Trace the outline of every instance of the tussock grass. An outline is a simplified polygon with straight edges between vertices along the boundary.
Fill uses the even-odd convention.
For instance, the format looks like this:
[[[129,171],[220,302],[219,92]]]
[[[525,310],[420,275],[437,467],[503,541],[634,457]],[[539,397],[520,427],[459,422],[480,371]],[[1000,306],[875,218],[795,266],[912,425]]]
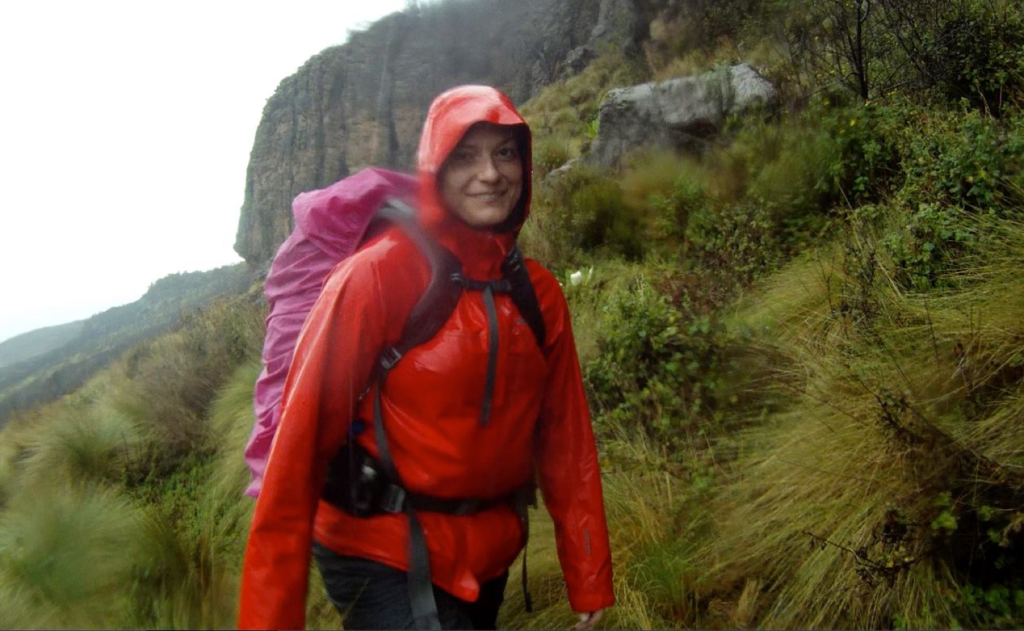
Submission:
[[[638,151],[618,173],[583,167],[546,180],[547,171],[584,152],[595,133],[599,101],[613,87],[758,57],[783,66],[769,39],[741,49],[738,38],[695,47],[679,40],[689,24],[652,23],[647,69],[608,52],[577,76],[549,87],[521,109],[534,128],[537,170],[533,216],[521,236],[525,251],[554,269],[565,290],[583,366],[609,348],[602,332],[615,297],[647,285],[687,312],[685,322],[667,339],[685,346],[704,335],[716,362],[687,364],[688,380],[715,396],[715,405],[665,418],[686,418],[685,427],[667,427],[665,444],[655,444],[641,426],[647,409],[632,417],[597,421],[618,605],[608,612],[603,626],[627,628],[1019,627],[1024,477],[1024,294],[1019,285],[1024,253],[1019,156],[1019,117],[1004,124],[938,109],[834,108],[812,104],[804,115],[729,125],[700,158]],[[28,414],[0,433],[0,627],[232,627],[242,558],[253,502],[240,494],[250,479],[241,454],[252,425],[251,396],[263,330],[261,308],[235,301],[190,316],[176,333],[139,347],[72,397]],[[577,621],[565,598],[551,522],[543,508],[534,512],[528,562],[536,613],[523,612],[518,562],[511,570],[502,626],[568,628]],[[339,620],[314,569],[307,608],[311,628],[334,628]],[[1007,172],[986,210],[970,201],[983,194],[981,162]],[[630,353],[653,352],[639,331]],[[657,386],[682,386],[659,372]],[[578,269],[587,275],[577,286],[568,279]],[[950,225],[969,235],[943,237]]]
[[[180,527],[166,510],[159,506],[148,509],[139,534],[146,545],[137,558],[138,564],[129,592],[133,596],[132,625],[169,628],[230,628],[234,627],[237,598],[237,565],[222,548],[222,542],[213,539],[203,531],[197,536]]]
[[[69,407],[63,414],[53,417],[45,431],[38,431],[27,447],[31,455],[24,461],[24,475],[47,480],[47,484],[53,484],[55,480],[63,480],[69,484],[84,480],[116,484],[122,481],[129,461],[138,451],[141,440],[141,433],[129,418],[114,412],[104,414],[102,410]]]
[[[241,495],[249,476],[241,455],[252,424],[251,389],[260,366],[255,357],[262,337],[262,310],[241,299],[194,318],[177,332],[135,350],[73,395],[48,405],[6,427],[0,435],[0,555],[0,621],[4,626],[226,628],[234,626],[241,555],[253,502]],[[199,391],[182,392],[194,385]]]
[[[609,628],[657,629],[674,626],[670,618],[664,617],[654,605],[651,593],[658,580],[657,552],[664,543],[673,523],[671,518],[673,491],[671,478],[636,471],[614,473],[603,478],[615,573],[616,606],[606,613],[602,626]],[[528,552],[529,583],[534,605],[534,613],[526,614],[520,580],[522,557],[510,568],[509,585],[499,621],[501,628],[571,628],[578,620],[568,604],[554,541],[554,527],[545,509],[531,510],[531,537]]]
[[[109,402],[114,408],[147,428],[174,455],[180,456],[203,445],[209,426],[207,420],[209,408],[219,389],[240,363],[258,354],[262,346],[264,309],[239,298],[233,302],[214,305],[204,312],[185,317],[178,331],[138,347],[127,355],[121,368],[125,377]]]
[[[0,618],[16,621],[47,621],[59,626],[108,627],[122,625],[128,598],[122,588],[132,571],[133,553],[141,549],[137,528],[141,517],[137,508],[123,496],[111,489],[94,485],[56,486],[50,489],[37,488],[27,497],[16,497],[0,521],[0,584],[15,597],[0,604]]]
[[[701,608],[690,620],[700,626],[725,626],[742,617],[764,627],[883,627],[897,623],[914,627],[943,627],[984,623],[986,612],[965,608],[958,599],[965,575],[954,546],[987,546],[955,534],[957,545],[939,535],[937,499],[950,492],[955,513],[971,520],[973,497],[988,497],[994,487],[1019,492],[1021,375],[1012,358],[1021,356],[1024,324],[1013,316],[1023,306],[1011,272],[1020,260],[1020,226],[1011,222],[994,225],[995,243],[961,265],[956,274],[965,282],[941,295],[908,295],[883,277],[860,289],[870,298],[870,313],[847,310],[859,268],[825,248],[818,258],[795,261],[746,298],[730,320],[731,327],[745,326],[787,356],[798,385],[793,406],[745,432],[740,441],[754,447],[732,465],[708,508],[718,528],[695,557],[702,570],[681,577],[695,588]],[[896,511],[908,516],[910,533],[895,538],[889,530]]]
[[[250,481],[250,472],[244,460],[244,450],[255,420],[252,401],[253,386],[262,367],[258,360],[252,360],[239,366],[224,388],[220,392],[212,407],[210,418],[212,433],[211,440],[217,451],[202,493],[202,509],[212,526],[211,535],[230,547],[232,556],[240,557],[251,517],[254,500],[240,497]]]

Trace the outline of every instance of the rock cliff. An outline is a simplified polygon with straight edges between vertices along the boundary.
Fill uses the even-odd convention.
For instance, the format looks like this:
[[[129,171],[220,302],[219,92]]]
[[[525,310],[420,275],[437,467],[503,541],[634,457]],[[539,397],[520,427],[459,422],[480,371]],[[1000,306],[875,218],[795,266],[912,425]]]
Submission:
[[[283,80],[265,107],[252,149],[235,249],[252,267],[263,268],[292,229],[290,202],[298,192],[319,188],[371,164],[410,170],[423,118],[431,101],[439,92],[459,84],[482,83],[498,86],[520,104],[549,82],[581,70],[592,57],[608,46],[633,49],[645,25],[635,0],[445,0],[439,3],[392,14],[353,36],[346,45],[330,48],[310,59],[296,74]]]

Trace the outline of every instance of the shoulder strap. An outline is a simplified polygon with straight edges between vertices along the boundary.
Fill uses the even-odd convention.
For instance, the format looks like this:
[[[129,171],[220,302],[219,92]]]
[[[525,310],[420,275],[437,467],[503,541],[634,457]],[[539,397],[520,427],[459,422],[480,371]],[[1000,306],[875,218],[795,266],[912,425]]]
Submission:
[[[544,348],[546,337],[546,328],[536,294],[522,255],[517,245],[513,245],[502,265],[502,270],[505,277],[510,283],[510,297],[524,319],[531,329],[540,348]]]
[[[461,265],[454,255],[427,235],[415,220],[412,209],[400,200],[391,199],[377,212],[377,217],[387,220],[400,228],[412,240],[427,259],[431,268],[431,278],[426,289],[415,305],[406,321],[400,339],[390,351],[401,355],[433,338],[451,315],[459,299],[462,290],[449,281],[450,277],[461,270]]]
[[[376,371],[373,406],[374,432],[380,458],[388,481],[404,490],[404,486],[393,461],[381,410],[381,393],[390,370],[406,352],[430,339],[437,333],[453,312],[461,294],[461,288],[450,281],[451,276],[461,271],[461,266],[454,256],[427,236],[413,218],[414,213],[410,207],[398,200],[390,199],[378,212],[377,216],[398,225],[415,243],[427,259],[431,268],[431,278],[426,289],[414,307],[404,326],[400,340],[393,346],[386,348],[379,359]],[[412,503],[405,503],[404,511],[409,521],[409,550],[408,587],[411,611],[417,626],[432,630],[441,628],[433,591],[424,531]]]

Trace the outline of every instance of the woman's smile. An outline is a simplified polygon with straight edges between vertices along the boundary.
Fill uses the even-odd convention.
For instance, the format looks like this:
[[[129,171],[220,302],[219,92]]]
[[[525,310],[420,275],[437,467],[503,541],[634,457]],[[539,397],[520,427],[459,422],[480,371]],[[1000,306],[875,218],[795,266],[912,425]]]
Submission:
[[[494,226],[506,220],[518,203],[522,190],[523,164],[513,131],[509,128],[485,123],[480,123],[471,127],[445,162],[438,179],[439,186],[446,208],[470,226],[481,228]]]

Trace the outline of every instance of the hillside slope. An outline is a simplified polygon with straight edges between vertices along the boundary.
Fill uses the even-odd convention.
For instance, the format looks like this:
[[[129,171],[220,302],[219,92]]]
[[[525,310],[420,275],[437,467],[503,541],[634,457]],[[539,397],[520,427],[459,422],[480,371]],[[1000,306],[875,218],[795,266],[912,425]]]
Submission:
[[[31,332],[9,341],[22,345],[29,341],[37,344],[42,335],[50,348],[33,347],[29,357],[0,366],[0,428],[17,411],[52,400],[77,388],[99,369],[107,365],[134,345],[165,332],[175,326],[184,314],[202,308],[214,298],[240,293],[250,288],[251,277],[244,263],[203,272],[174,274],[154,282],[139,301],[109,309],[79,322]]]
[[[48,352],[65,344],[76,337],[81,331],[84,320],[42,328],[18,335],[0,343],[0,369],[35,356]]]

